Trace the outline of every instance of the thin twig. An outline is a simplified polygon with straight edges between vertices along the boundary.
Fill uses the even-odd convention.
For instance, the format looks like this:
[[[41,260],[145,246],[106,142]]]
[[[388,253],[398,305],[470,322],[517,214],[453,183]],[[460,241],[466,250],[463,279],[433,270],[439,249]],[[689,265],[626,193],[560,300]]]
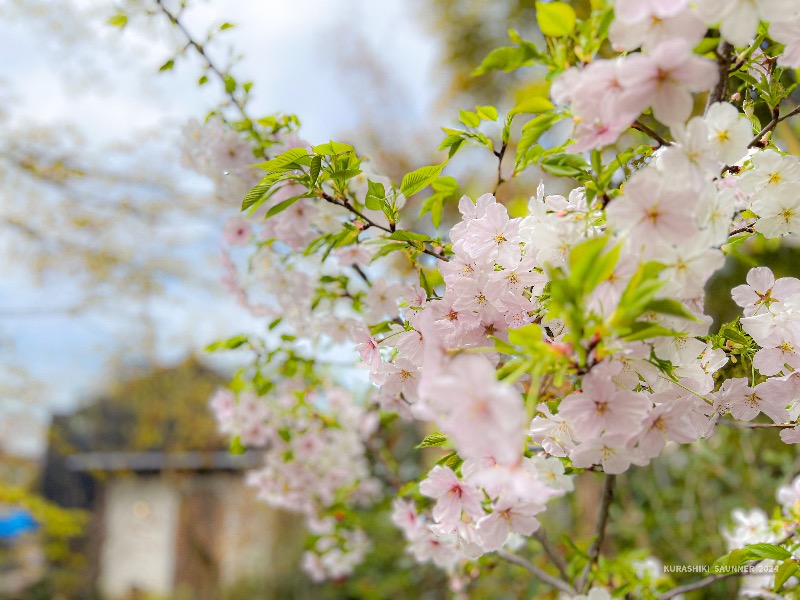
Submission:
[[[652,129],[639,120],[636,120],[631,126],[631,128],[646,134],[659,144],[661,146],[669,146],[671,142],[669,142]]]
[[[372,285],[368,277],[361,268],[358,264],[352,264],[351,266],[365,283],[369,286],[371,286]]]
[[[525,569],[544,583],[561,591],[571,596],[575,595],[577,592],[569,583],[551,575],[523,558],[503,550],[498,550],[497,555],[502,558]]]
[[[765,136],[773,130],[781,122],[800,113],[800,107],[796,108],[783,116],[778,116],[778,109],[776,108],[773,112],[773,118],[753,139],[747,146],[750,148],[757,146]]]
[[[495,196],[501,184],[505,181],[502,177],[501,169],[503,160],[507,147],[507,143],[503,143],[500,151],[494,153],[498,159],[497,174],[497,180],[494,192]]]
[[[598,559],[605,536],[605,531],[608,523],[609,511],[611,503],[613,499],[613,493],[616,476],[612,474],[606,474],[604,484],[603,492],[600,506],[597,513],[595,528],[595,538],[588,551],[589,561],[580,577],[576,582],[576,589],[586,591],[588,584],[588,577],[593,566],[597,564]]]
[[[358,210],[345,200],[336,198],[323,191],[318,191],[318,195],[327,202],[346,209],[360,219],[366,224],[365,228],[374,227],[388,233],[393,233],[393,230],[378,223],[372,220]],[[434,257],[445,262],[450,261],[443,252],[437,252],[424,246],[420,252]]]
[[[552,545],[543,528],[539,527],[534,534],[535,539],[541,544],[545,552],[558,570],[562,579],[568,581],[569,577],[567,573],[567,564],[565,559],[561,553]]]
[[[659,596],[659,600],[669,600],[683,593],[692,591],[706,587],[718,581],[726,579],[735,576],[746,575],[754,572],[751,570],[745,571],[732,571],[732,572],[710,575],[699,580],[674,588]],[[775,546],[781,546],[795,537],[797,532],[793,531],[780,540],[774,543]],[[765,559],[761,559],[747,563],[748,568],[751,569],[761,563]]]
[[[746,226],[734,230],[729,233],[729,237],[742,233],[754,233],[754,229],[753,226]]]
[[[352,206],[349,202],[335,198],[325,192],[321,192],[320,197],[330,203],[344,208],[352,213],[364,222],[367,227],[374,227],[382,230],[388,233],[392,233],[391,229],[373,221]]]
[[[234,91],[228,88],[226,75],[216,65],[207,54],[203,45],[195,40],[179,18],[178,14],[171,12],[168,8],[164,6],[162,0],[155,0],[159,9],[168,19],[183,35],[187,42],[187,46],[193,48],[202,59],[207,69],[214,74],[223,86],[226,94],[237,109],[246,125],[248,131],[257,139],[262,142],[264,141],[259,133],[255,128],[252,120],[246,111],[244,101],[235,95]]]
[[[679,586],[659,596],[659,600],[668,600],[681,594],[706,587],[718,581],[742,574],[738,572],[730,572],[711,575],[691,583]]]
[[[729,421],[718,421],[718,425],[741,429],[782,428],[793,428],[798,425],[794,423],[778,424],[780,423],[753,423]]]

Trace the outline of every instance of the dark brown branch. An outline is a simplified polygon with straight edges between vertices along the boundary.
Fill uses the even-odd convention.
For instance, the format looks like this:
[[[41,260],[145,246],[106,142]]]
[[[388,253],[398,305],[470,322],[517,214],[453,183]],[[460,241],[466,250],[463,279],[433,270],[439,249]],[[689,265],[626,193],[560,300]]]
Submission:
[[[501,184],[505,181],[502,177],[501,169],[504,156],[507,149],[507,143],[503,143],[503,144],[499,152],[495,152],[496,157],[498,158],[497,175],[497,180],[494,192],[495,196]]]
[[[710,93],[707,101],[706,110],[713,104],[727,99],[728,91],[729,72],[732,60],[733,46],[726,41],[722,41],[718,46],[716,52],[719,75],[719,79],[716,86]]]
[[[588,578],[591,570],[597,563],[602,545],[605,537],[605,533],[608,522],[610,506],[613,499],[613,493],[616,476],[612,474],[606,474],[601,502],[597,514],[595,526],[595,538],[588,551],[589,561],[580,577],[576,582],[576,587],[579,591],[588,589]]]
[[[671,142],[669,142],[652,129],[639,120],[636,120],[630,127],[645,134],[649,136],[661,146],[669,146]]]
[[[783,116],[779,116],[778,109],[777,107],[773,112],[773,118],[753,139],[748,146],[750,148],[758,146],[764,137],[773,130],[779,123],[800,113],[800,107],[798,107]]]
[[[503,550],[498,550],[497,555],[502,558],[525,569],[544,583],[561,591],[571,596],[575,595],[577,592],[569,583],[551,575],[523,558]]]
[[[368,277],[364,272],[359,265],[355,264],[352,264],[351,266],[365,283],[370,286],[372,285]]]
[[[344,208],[352,213],[364,222],[367,227],[374,227],[382,230],[388,233],[392,233],[391,229],[373,221],[352,206],[349,202],[335,198],[322,191],[320,197],[330,203]]]
[[[754,228],[751,226],[746,226],[734,230],[729,233],[729,237],[742,233],[754,233]]]
[[[317,191],[319,197],[332,204],[346,209],[364,222],[367,228],[374,227],[388,233],[393,233],[393,230],[378,223],[370,219],[354,207],[346,200],[342,199],[338,199],[330,195],[323,191]],[[420,252],[434,257],[445,262],[450,261],[442,252],[436,252],[428,248],[423,246]]]

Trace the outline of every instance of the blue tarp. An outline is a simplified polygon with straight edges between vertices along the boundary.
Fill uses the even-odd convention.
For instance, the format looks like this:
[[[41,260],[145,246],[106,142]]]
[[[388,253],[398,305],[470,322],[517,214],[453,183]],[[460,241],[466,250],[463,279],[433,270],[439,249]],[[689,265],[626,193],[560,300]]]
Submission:
[[[38,524],[28,512],[24,510],[15,510],[5,514],[0,514],[0,539],[11,539],[16,538],[26,533],[32,532],[38,529]]]

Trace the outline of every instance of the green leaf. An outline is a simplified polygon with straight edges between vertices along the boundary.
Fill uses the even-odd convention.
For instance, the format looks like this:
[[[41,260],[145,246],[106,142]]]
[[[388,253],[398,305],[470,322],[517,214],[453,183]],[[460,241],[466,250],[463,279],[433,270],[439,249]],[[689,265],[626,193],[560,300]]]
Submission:
[[[405,230],[397,230],[390,235],[388,239],[396,240],[401,241],[430,241],[431,238],[427,235]]]
[[[384,185],[380,183],[373,182],[368,179],[368,192],[365,199],[365,204],[368,209],[373,210],[382,210],[386,197]]]
[[[220,31],[224,31],[232,28],[236,25],[228,22],[224,22],[220,27]]]
[[[226,350],[235,349],[249,342],[247,335],[238,335],[228,339],[215,342],[206,346],[205,351],[210,352],[221,350]]]
[[[773,592],[777,593],[783,586],[790,577],[796,573],[800,566],[796,560],[786,560],[781,565],[776,572],[775,577]]]
[[[456,452],[451,452],[441,459],[436,463],[450,468],[451,470],[456,471],[461,465],[463,461]]]
[[[397,494],[398,497],[404,497],[412,494],[416,489],[419,483],[415,481],[411,481],[402,486],[398,491]]]
[[[397,242],[399,243],[388,243],[380,247],[378,251],[371,257],[371,262],[377,261],[376,260],[393,252],[400,251],[404,251],[408,250],[408,246],[404,243]]]
[[[542,169],[554,175],[580,179],[585,177],[589,168],[588,164],[583,157],[577,154],[559,153],[542,160],[541,165]]]
[[[164,64],[159,67],[159,71],[165,71],[172,70],[172,69],[174,65],[174,61],[175,60],[171,59],[167,61]]]
[[[313,153],[327,155],[335,155],[353,151],[354,147],[348,144],[330,141],[328,143],[315,146],[312,149]]]
[[[246,449],[242,443],[241,438],[238,434],[231,439],[229,450],[230,454],[236,455],[240,455],[245,453]]]
[[[694,53],[702,55],[712,52],[716,49],[720,41],[720,37],[705,37],[694,49]]]
[[[426,293],[429,298],[433,296],[433,287],[430,283],[425,273],[424,269],[420,268],[419,271],[419,280],[420,286],[424,289]]]
[[[536,19],[542,34],[549,37],[558,37],[570,35],[574,31],[577,19],[575,11],[570,5],[563,2],[555,2],[545,3],[536,1],[535,5],[536,9]]]
[[[260,183],[248,191],[243,200],[241,210],[245,210],[249,208],[268,194],[273,185],[273,182],[268,182],[264,183]]]
[[[292,148],[268,161],[254,165],[269,173],[296,170],[302,166],[298,161],[302,160],[309,156],[306,148]]]
[[[625,330],[630,331],[620,336],[622,340],[631,342],[634,341],[640,341],[660,337],[677,337],[682,335],[681,333],[664,327],[655,323],[647,321],[635,321]]]
[[[229,74],[225,74],[224,78],[224,82],[226,93],[231,94],[236,90],[237,84],[236,80]]]
[[[536,324],[529,324],[517,329],[509,329],[508,336],[509,343],[517,346],[530,347],[542,344],[542,330],[540,326]]]
[[[516,168],[525,167],[529,151],[544,133],[550,129],[553,125],[564,117],[555,113],[547,113],[538,116],[530,120],[523,126],[517,148],[515,162]]]
[[[571,250],[568,259],[570,275],[570,279],[574,282],[580,284],[594,268],[596,260],[602,254],[608,240],[605,236],[598,236],[580,243]]]
[[[459,113],[459,118],[462,123],[468,127],[479,127],[481,120],[477,114],[470,111],[460,110]]]
[[[698,318],[690,312],[684,304],[677,300],[668,298],[662,299],[654,299],[647,303],[644,308],[644,312],[652,312],[674,316],[697,322],[699,322]]]
[[[127,15],[119,13],[108,19],[107,23],[112,26],[117,27],[121,29],[125,27],[127,23]]]
[[[539,96],[531,96],[520,101],[511,111],[509,115],[526,114],[538,114],[548,112],[555,108],[553,104],[546,98]]]
[[[407,199],[431,184],[434,180],[438,178],[446,163],[440,165],[426,166],[420,168],[405,175],[401,183],[401,192]]]
[[[505,341],[500,338],[493,336],[488,337],[493,340],[495,350],[501,353],[511,355],[515,355],[519,354],[519,349]]]
[[[292,197],[277,204],[269,209],[265,216],[265,219],[268,219],[286,210],[304,196],[300,196]]]
[[[209,81],[209,79],[205,74],[198,79],[198,85],[201,86],[205,84]]]
[[[433,432],[425,437],[421,443],[414,448],[419,449],[431,447],[436,447],[444,445],[447,441],[447,437],[440,432]]]
[[[523,40],[515,30],[509,30],[509,37],[513,43],[517,44],[517,47],[502,47],[494,49],[485,57],[480,66],[471,73],[473,77],[478,76],[493,70],[500,70],[505,72],[509,72],[524,66],[532,65],[534,59],[539,60],[545,60],[546,56],[539,52],[534,44]]]
[[[744,547],[743,550],[747,551],[752,555],[754,559],[783,560],[794,558],[789,551],[782,547],[767,543],[756,543]]]
[[[498,117],[498,113],[497,109],[493,106],[477,106],[476,109],[478,116],[482,119],[490,121],[496,121]]]
[[[316,184],[321,170],[322,156],[316,155],[312,158],[309,171],[310,183],[312,187]]]

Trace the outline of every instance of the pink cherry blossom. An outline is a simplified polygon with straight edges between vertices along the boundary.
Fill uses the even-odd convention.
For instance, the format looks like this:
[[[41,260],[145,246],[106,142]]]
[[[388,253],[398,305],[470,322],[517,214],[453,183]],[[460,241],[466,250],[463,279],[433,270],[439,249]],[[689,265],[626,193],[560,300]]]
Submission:
[[[452,531],[461,519],[462,511],[474,519],[479,519],[485,514],[481,502],[481,495],[478,489],[460,480],[450,468],[437,465],[431,470],[426,478],[419,485],[420,492],[424,495],[437,500],[432,513],[435,520]]]

